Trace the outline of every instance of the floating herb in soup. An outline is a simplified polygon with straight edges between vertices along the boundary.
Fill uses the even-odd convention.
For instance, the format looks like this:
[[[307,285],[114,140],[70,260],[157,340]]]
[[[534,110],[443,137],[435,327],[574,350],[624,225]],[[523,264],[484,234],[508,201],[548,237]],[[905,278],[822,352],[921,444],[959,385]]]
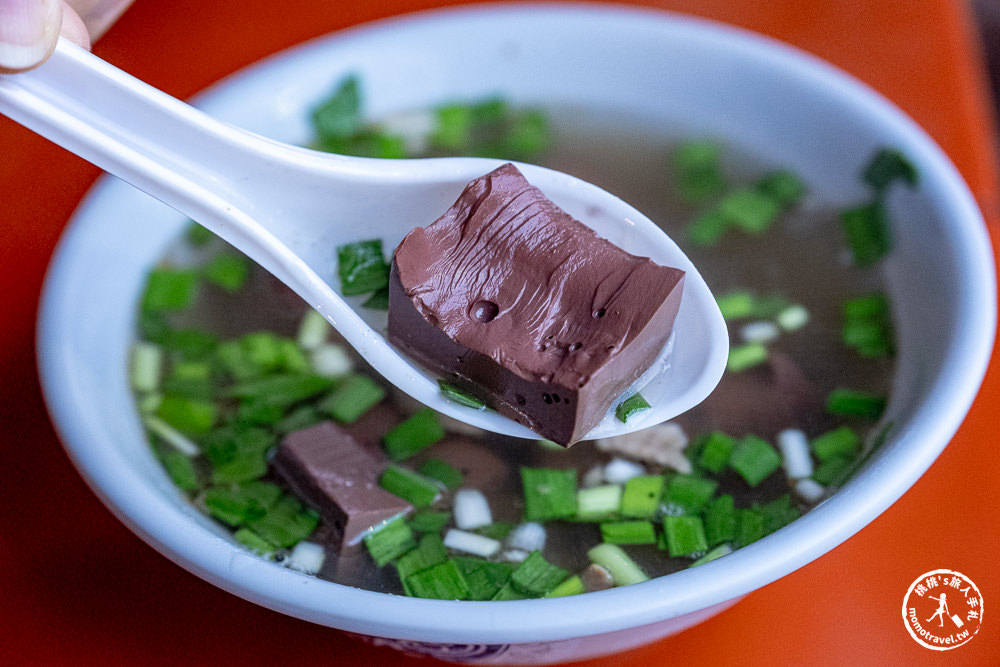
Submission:
[[[269,275],[196,225],[150,274],[139,310],[139,330],[132,356],[132,386],[154,452],[181,493],[249,549],[280,564],[348,585],[386,592],[444,599],[499,600],[568,595],[639,582],[722,557],[785,526],[843,484],[884,437],[887,426],[880,422],[893,369],[894,344],[891,311],[876,264],[892,248],[883,197],[898,180],[913,186],[917,176],[901,154],[883,150],[862,173],[871,198],[842,213],[810,197],[806,185],[788,171],[769,168],[710,139],[677,140],[662,129],[581,115],[578,110],[523,110],[495,100],[445,106],[375,124],[363,121],[358,80],[348,79],[314,114],[317,148],[384,157],[472,154],[536,161],[596,183],[637,205],[679,242],[715,290],[733,341],[728,368],[717,390],[702,404],[673,421],[617,438],[579,442],[571,448],[483,433],[415,404],[376,376],[319,315]],[[369,308],[386,308],[386,257],[379,238],[340,250],[344,292],[357,295]],[[475,398],[444,381],[441,389],[452,400],[475,406]],[[619,409],[620,419],[641,408],[641,396]]]

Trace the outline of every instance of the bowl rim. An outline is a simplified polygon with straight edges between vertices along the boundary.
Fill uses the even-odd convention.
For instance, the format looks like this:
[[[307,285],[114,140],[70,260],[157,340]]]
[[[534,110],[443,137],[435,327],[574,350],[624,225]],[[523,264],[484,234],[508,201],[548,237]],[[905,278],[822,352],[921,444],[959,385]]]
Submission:
[[[958,306],[961,326],[947,352],[942,372],[910,421],[876,464],[865,468],[838,493],[784,529],[715,562],[636,585],[576,597],[495,603],[425,600],[371,592],[308,577],[253,556],[219,535],[192,529],[189,517],[150,491],[145,481],[128,472],[128,463],[103,440],[107,435],[96,420],[81,420],[74,407],[73,387],[62,382],[74,362],[62,340],[68,331],[61,308],[71,273],[69,257],[82,230],[72,224],[60,241],[43,286],[38,328],[39,368],[46,402],[67,453],[93,490],[120,520],[161,553],[199,576],[236,595],[293,616],[362,634],[433,642],[510,643],[559,640],[652,624],[740,597],[799,568],[848,539],[898,499],[930,466],[957,430],[978,391],[991,354],[996,323],[995,269],[984,222],[970,191],[946,155],[915,122],[873,89],[817,57],[768,37],[706,19],[655,9],[587,3],[491,3],[419,12],[373,22],[314,39],[262,61],[262,65],[337,41],[390,31],[418,29],[427,22],[472,20],[493,21],[508,18],[561,19],[570,14],[589,20],[627,22],[663,29],[692,31],[712,45],[764,63],[785,75],[811,79],[812,84],[846,99],[905,138],[905,150],[920,167],[945,216],[966,221],[956,239],[958,253],[967,261],[960,267],[962,284],[983,286],[964,295]],[[200,98],[256,71],[257,64],[226,78],[202,94]]]

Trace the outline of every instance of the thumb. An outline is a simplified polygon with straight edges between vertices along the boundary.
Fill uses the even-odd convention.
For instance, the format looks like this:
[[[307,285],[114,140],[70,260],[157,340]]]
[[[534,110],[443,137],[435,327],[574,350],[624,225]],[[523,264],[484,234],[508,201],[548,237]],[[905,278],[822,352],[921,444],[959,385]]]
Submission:
[[[89,49],[90,43],[86,28],[76,13],[64,7],[62,0],[0,0],[0,73],[9,73],[27,70],[40,64],[51,54],[61,33],[72,41]]]
[[[15,72],[31,68],[44,61],[55,47],[62,21],[62,4],[60,0],[0,0],[0,72]]]

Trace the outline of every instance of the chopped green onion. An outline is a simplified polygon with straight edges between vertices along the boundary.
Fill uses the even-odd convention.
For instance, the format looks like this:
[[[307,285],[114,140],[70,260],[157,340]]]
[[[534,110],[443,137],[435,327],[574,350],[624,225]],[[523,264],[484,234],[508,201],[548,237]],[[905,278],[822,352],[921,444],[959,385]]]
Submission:
[[[410,521],[411,528],[415,531],[427,533],[436,533],[441,531],[449,521],[451,515],[447,512],[439,511],[422,511],[414,514]]]
[[[734,290],[718,296],[717,301],[718,306],[723,315],[724,319],[728,321],[750,317],[754,314],[755,302],[755,298],[752,293],[744,290]]]
[[[245,284],[250,274],[250,261],[245,255],[232,253],[220,253],[213,256],[203,270],[205,279],[229,292],[239,291]]]
[[[543,595],[547,598],[560,597],[581,594],[586,592],[586,588],[580,575],[572,575],[548,592]]]
[[[832,414],[844,416],[850,416],[873,420],[879,418],[885,409],[886,402],[885,398],[861,391],[842,388],[832,390],[828,396],[826,404],[827,411]]]
[[[729,465],[738,472],[751,487],[755,487],[779,468],[782,460],[780,455],[769,442],[752,435],[747,435],[736,444]]]
[[[379,289],[371,293],[369,297],[362,303],[363,307],[375,310],[388,310],[389,306],[389,290],[387,286]]]
[[[346,296],[364,294],[387,287],[389,278],[389,266],[384,260],[382,242],[379,238],[342,245],[337,248],[338,268],[342,293]]]
[[[276,547],[251,529],[244,527],[237,530],[232,534],[234,539],[252,552],[262,557],[269,558]]]
[[[884,358],[894,354],[894,345],[888,301],[885,295],[880,292],[846,300],[843,307],[844,321],[841,332],[841,339],[847,345],[856,349],[864,357]]]
[[[748,343],[748,344],[733,346],[730,349],[727,363],[726,370],[730,372],[740,372],[759,365],[765,362],[768,357],[768,353],[767,349],[763,344],[757,343]]]
[[[548,562],[542,555],[540,551],[534,551],[512,572],[510,581],[519,591],[533,597],[544,595],[550,591],[567,578],[568,572],[562,568]]]
[[[701,565],[729,554],[733,552],[732,548],[729,544],[725,543],[717,546],[709,551],[703,556],[692,562],[689,567],[695,567]]]
[[[163,382],[162,389],[165,393],[192,399],[211,399],[216,392],[215,384],[212,379],[211,365],[206,361],[180,360],[172,365],[168,375]]]
[[[423,408],[396,426],[383,436],[383,444],[386,452],[391,460],[398,462],[408,458],[443,438],[445,433],[437,413],[429,408]]]
[[[726,195],[717,206],[722,217],[730,224],[750,234],[759,235],[766,231],[777,218],[781,212],[781,204],[769,196],[755,189],[746,188],[735,190]]]
[[[519,591],[509,581],[490,599],[493,601],[508,601],[528,599],[529,596]]]
[[[141,308],[145,311],[153,311],[180,310],[188,307],[193,301],[197,287],[197,276],[194,271],[183,269],[159,268],[152,270],[149,274],[142,301]]]
[[[786,170],[779,170],[770,173],[756,183],[755,190],[776,202],[779,206],[787,208],[795,204],[805,193],[807,189],[805,185],[797,176]]]
[[[313,128],[321,140],[336,139],[342,139],[353,135],[361,129],[361,107],[360,84],[358,78],[352,75],[345,78],[333,92],[321,103],[312,110],[311,117]]]
[[[441,487],[437,481],[411,470],[395,465],[389,465],[380,477],[379,483],[381,487],[397,496],[406,500],[416,507],[421,508],[429,506],[441,496]]]
[[[412,530],[402,516],[385,524],[366,534],[363,539],[369,553],[376,563],[380,567],[418,546]]]
[[[688,226],[685,231],[686,238],[689,243],[696,246],[711,246],[718,242],[729,227],[729,221],[723,213],[715,208],[696,217]]]
[[[766,533],[764,525],[765,521],[763,515],[756,511],[751,509],[736,509],[736,521],[737,521],[735,542],[737,547],[741,548],[750,544],[764,537]]]
[[[577,491],[577,506],[576,521],[601,521],[616,515],[620,508],[623,492],[622,486],[609,484],[595,487],[582,488]]]
[[[836,456],[847,456],[851,457],[857,454],[860,448],[860,439],[855,431],[846,425],[841,427],[828,431],[814,438],[810,444],[812,451],[819,460],[823,461]]]
[[[449,400],[464,406],[476,409],[481,409],[485,408],[485,404],[482,400],[470,393],[440,378],[438,382],[441,393]]]
[[[662,499],[665,504],[679,509],[685,514],[698,514],[715,493],[719,482],[687,474],[676,474],[667,483],[663,493]]]
[[[635,393],[617,405],[615,412],[616,416],[621,422],[626,423],[629,418],[635,414],[651,408],[650,404],[638,393]]]
[[[443,484],[446,488],[453,490],[458,488],[461,484],[463,480],[463,475],[461,471],[445,461],[439,458],[429,458],[419,467],[418,472],[426,476],[437,480]]]
[[[166,329],[156,336],[150,336],[150,340],[155,341],[166,349],[176,352],[184,359],[203,359],[213,353],[219,340],[211,334],[203,331],[190,329]],[[145,319],[145,315],[140,317]]]
[[[194,491],[200,488],[199,476],[191,457],[175,449],[157,448],[157,456],[168,475],[177,487],[185,491]]]
[[[185,231],[185,237],[188,244],[194,247],[200,247],[205,245],[217,236],[209,229],[194,221],[191,221]]]
[[[204,434],[211,430],[218,420],[219,414],[219,407],[215,404],[206,400],[193,399],[175,395],[165,395],[162,399],[156,413],[161,420],[185,434],[194,436]]]
[[[605,522],[599,524],[603,541],[616,544],[656,544],[656,535],[652,521],[637,520],[627,521]]]
[[[319,515],[314,509],[304,507],[299,500],[290,495],[283,495],[277,502],[272,505],[262,517],[248,520],[248,526],[259,535],[280,548],[288,548],[309,537],[315,529],[319,521]]]
[[[726,183],[721,166],[720,147],[716,142],[705,140],[694,140],[680,143],[672,153],[671,158],[677,190],[682,199],[690,203],[698,203],[706,201],[722,191]]]
[[[508,128],[503,139],[502,155],[527,162],[535,159],[546,149],[550,142],[550,132],[548,120],[545,114],[537,110],[528,109],[512,113]]]
[[[144,418],[143,422],[149,432],[160,438],[164,442],[183,454],[187,456],[195,456],[199,454],[201,450],[197,444],[178,430],[163,420],[153,415],[149,415]]]
[[[621,514],[626,517],[639,518],[652,518],[658,507],[665,483],[665,478],[661,475],[642,475],[629,479],[625,484],[621,499]]]
[[[842,211],[841,222],[856,266],[863,267],[870,266],[887,254],[891,247],[889,223],[881,200],[876,200],[870,203]]]
[[[153,392],[159,389],[161,380],[164,356],[163,350],[159,345],[144,341],[139,341],[132,345],[131,354],[130,376],[132,388],[139,392]]]
[[[700,518],[695,516],[664,516],[663,521],[663,530],[667,540],[667,549],[672,557],[687,556],[698,553],[704,553],[708,548],[708,543],[705,539],[705,526]]]
[[[737,519],[733,496],[729,495],[722,495],[709,502],[704,513],[704,527],[706,539],[710,546],[715,546],[727,542],[732,542],[736,538]]]
[[[299,373],[289,373],[272,375],[266,377],[241,381],[234,384],[226,391],[227,395],[244,400],[262,400],[271,405],[288,406],[317,395],[329,389],[334,386],[334,381],[330,378],[319,375]]]
[[[325,398],[317,406],[338,422],[349,424],[358,420],[363,414],[383,400],[387,394],[384,387],[366,375],[356,374],[347,377]]]
[[[405,585],[406,579],[409,575],[445,561],[448,556],[440,535],[433,533],[428,533],[421,536],[417,547],[399,557],[394,563],[400,579]]]
[[[728,465],[735,445],[735,439],[721,432],[712,432],[705,437],[699,448],[698,464],[704,469],[717,474],[722,472]]]
[[[777,314],[775,319],[779,327],[787,332],[795,331],[801,328],[807,324],[810,318],[809,312],[804,306],[797,304],[793,304],[785,307]]]
[[[492,600],[505,585],[507,585],[516,566],[506,562],[494,562],[472,557],[456,557],[452,559],[460,571],[469,591],[469,600]]]
[[[844,476],[847,470],[851,468],[854,460],[851,456],[840,455],[838,456],[833,456],[819,463],[813,472],[812,479],[822,485],[827,486],[831,485],[833,481],[839,479]]]
[[[901,151],[887,148],[882,148],[875,154],[862,173],[863,179],[879,193],[883,192],[894,180],[901,180],[910,187],[914,187],[918,184],[919,176],[915,167]]]
[[[251,482],[238,486],[218,486],[208,489],[204,496],[203,501],[210,514],[220,520],[234,526],[238,526],[262,518],[281,496],[281,489],[273,484],[265,482]]]
[[[309,308],[303,315],[300,321],[296,337],[296,341],[303,349],[310,350],[314,350],[327,342],[332,328],[330,324],[326,319],[324,315],[315,309]]]
[[[576,483],[576,471],[572,469],[558,469],[521,467],[521,474],[525,506],[525,518],[530,521],[541,521],[573,517],[577,510]]]
[[[279,421],[274,424],[275,430],[281,434],[285,434],[304,429],[323,421],[324,417],[320,413],[315,406],[307,404],[296,408],[290,412],[286,413]]]
[[[754,508],[764,519],[764,528],[765,534],[770,534],[790,523],[800,517],[800,511],[791,505],[791,497],[787,493],[770,502],[760,505],[755,505]]]
[[[881,292],[876,292],[846,300],[843,305],[843,313],[845,320],[863,320],[876,319],[888,316],[889,312],[889,303],[885,294]]]
[[[642,568],[617,545],[608,543],[601,543],[587,551],[588,558],[593,562],[605,568],[610,574],[616,586],[630,585],[648,580],[649,578]]]
[[[214,430],[205,436],[203,444],[205,456],[213,464],[212,479],[218,483],[232,482],[237,483],[250,481],[262,477],[267,471],[267,453],[274,444],[275,438],[267,429],[230,424]]]
[[[409,575],[405,581],[406,590],[416,597],[432,599],[451,600],[462,600],[469,599],[470,592],[460,571],[454,561],[448,560]]]

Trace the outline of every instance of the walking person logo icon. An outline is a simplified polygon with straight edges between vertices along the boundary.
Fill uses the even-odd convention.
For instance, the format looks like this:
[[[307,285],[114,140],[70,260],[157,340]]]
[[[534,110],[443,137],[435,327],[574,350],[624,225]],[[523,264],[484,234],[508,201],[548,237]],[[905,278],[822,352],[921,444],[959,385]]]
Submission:
[[[921,574],[911,585],[904,598],[902,613],[904,624],[915,641],[930,649],[942,651],[956,648],[969,641],[978,632],[983,616],[983,598],[975,584],[966,576],[958,572],[941,569]]]

